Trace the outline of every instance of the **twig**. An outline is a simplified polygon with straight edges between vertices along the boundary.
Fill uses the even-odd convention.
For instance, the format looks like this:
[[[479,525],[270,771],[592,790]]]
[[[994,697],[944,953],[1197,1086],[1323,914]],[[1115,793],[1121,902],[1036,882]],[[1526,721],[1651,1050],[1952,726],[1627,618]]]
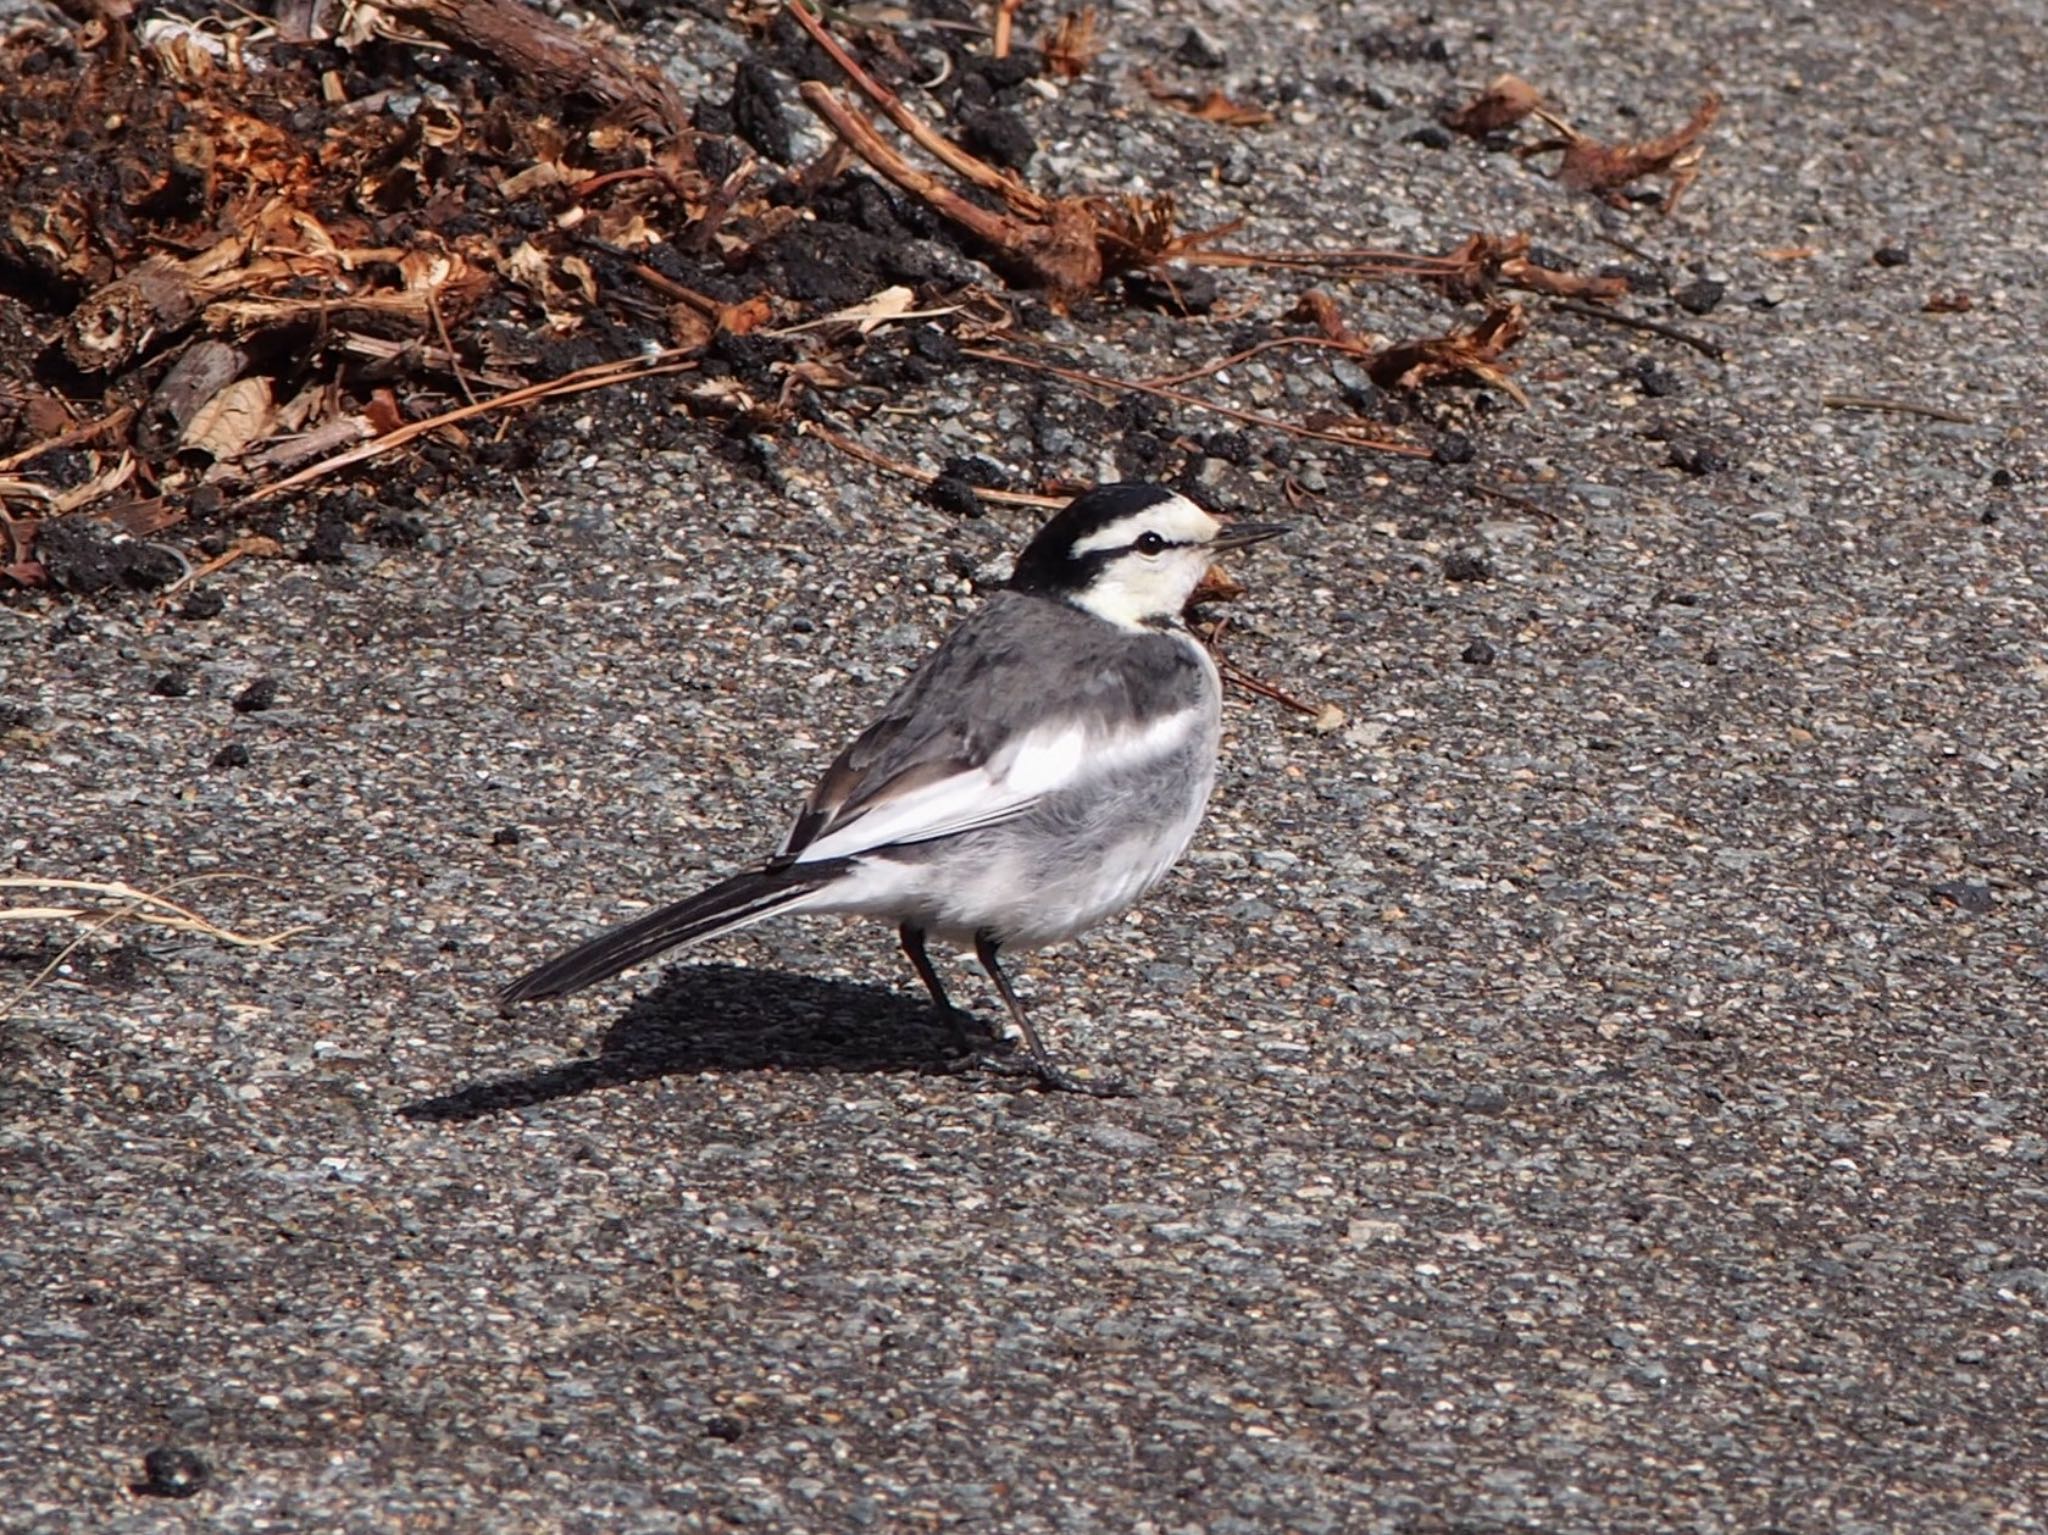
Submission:
[[[1946,408],[1907,400],[1852,394],[1828,394],[1822,396],[1821,403],[1826,408],[1910,414],[1962,425],[1978,425],[1978,418]]]
[[[1371,357],[1373,349],[1355,341],[1313,336],[1286,336],[1264,340],[1220,360],[1180,374],[1155,376],[1140,382],[1147,385],[1170,388],[1224,371],[1268,350],[1298,346],[1336,350],[1360,357]]]
[[[1295,712],[1318,718],[1323,712],[1322,706],[1307,702],[1245,671],[1218,653],[1216,659],[1219,671],[1224,679],[1258,696],[1272,700]]]
[[[1556,300],[1553,306],[1556,310],[1582,317],[1599,320],[1657,335],[1690,347],[1715,360],[1722,360],[1726,354],[1719,343],[1709,338],[1658,322],[1614,310],[1568,300]]]
[[[1007,58],[1011,51],[1012,35],[1015,15],[1025,0],[996,0],[996,15],[993,29],[992,56],[999,60]]]
[[[1116,391],[1133,391],[1153,395],[1176,403],[1221,415],[1227,418],[1294,437],[1405,456],[1426,458],[1431,456],[1431,449],[1382,439],[1364,437],[1297,425],[1280,419],[1239,409],[1164,386],[1118,379],[1086,371],[1065,368],[998,351],[964,347],[962,354],[1048,374],[1071,382]]]
[[[247,493],[238,504],[252,505],[275,497],[337,471],[397,449],[422,435],[490,411],[583,392],[623,382],[694,370],[698,365],[694,356],[678,360],[686,349],[668,349],[638,357],[600,364],[453,409],[403,426]]]
[[[1330,251],[1246,251],[1207,248],[1180,258],[1191,264],[1233,268],[1272,268],[1315,271],[1335,270],[1358,276],[1386,276],[1449,277],[1466,270],[1468,264],[1460,259],[1379,248],[1353,248]]]
[[[477,403],[477,397],[471,388],[462,365],[461,358],[454,345],[436,295],[430,289],[427,294],[427,307],[443,346],[449,356],[453,375],[466,401],[473,405]]]
[[[911,165],[877,133],[867,119],[847,106],[829,87],[818,81],[805,81],[800,87],[800,98],[821,117],[844,144],[881,175],[985,243],[1005,252],[1021,251],[1030,237],[1033,228],[1001,213],[990,211],[966,200],[935,177]],[[802,17],[805,12],[794,6],[790,13]]]
[[[939,478],[937,474],[888,457],[817,422],[806,420],[798,423],[798,434],[814,436],[847,456],[893,474],[927,485]],[[1000,504],[1056,509],[1064,507],[1071,497],[1054,497],[975,486],[973,490],[978,499]]]
[[[1502,502],[1550,524],[1554,524],[1559,520],[1556,514],[1529,498],[1484,481],[1473,480],[1468,486],[1475,494]]]
[[[97,420],[73,427],[0,460],[0,474],[18,468],[45,454],[111,434],[124,431],[135,414],[135,406],[123,406]]]
[[[1029,216],[1043,217],[1052,206],[1049,200],[954,144],[913,114],[897,95],[872,77],[802,4],[790,5],[787,10],[852,82],[892,123],[948,168],[978,186],[995,193]],[[802,93],[806,102],[822,112],[808,87],[819,82],[806,82]]]
[[[1222,678],[1257,696],[1267,698],[1297,712],[1316,717],[1322,716],[1323,708],[1300,699],[1246,671],[1227,658],[1222,649],[1222,640],[1231,620],[1226,613],[1211,623],[1202,641],[1215,663]]]
[[[267,546],[274,547],[273,542],[266,539],[237,540],[223,553],[197,567],[187,566],[183,575],[164,589],[158,599],[159,608],[167,608],[173,598],[181,591],[226,568],[247,555]]]
[[[543,82],[554,94],[592,96],[616,112],[662,127],[670,138],[688,140],[690,115],[680,94],[662,73],[515,0],[391,0],[383,8],[471,55],[501,67],[514,80]]]

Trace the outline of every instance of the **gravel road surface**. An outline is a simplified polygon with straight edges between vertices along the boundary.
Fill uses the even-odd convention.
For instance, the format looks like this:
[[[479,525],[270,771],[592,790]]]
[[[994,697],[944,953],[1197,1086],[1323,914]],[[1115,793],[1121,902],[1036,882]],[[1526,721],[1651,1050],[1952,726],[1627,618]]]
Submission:
[[[179,885],[178,896],[239,931],[308,926],[276,953],[133,929],[88,941],[11,1009],[0,1096],[0,1526],[12,1530],[1477,1532],[2038,1531],[2048,1527],[2048,943],[2048,489],[2042,4],[1551,4],[1147,6],[1120,0],[1094,72],[1027,109],[1041,185],[1178,187],[1190,225],[1251,216],[1242,244],[1448,247],[1476,229],[1528,231],[1572,268],[1634,271],[1632,311],[1714,340],[1723,356],[1532,301],[1517,404],[1432,393],[1415,440],[1468,439],[1441,464],[1295,443],[1285,464],[1224,445],[1192,472],[1219,506],[1282,515],[1282,474],[1315,489],[1292,539],[1245,561],[1226,648],[1239,665],[1345,717],[1336,728],[1233,694],[1217,806],[1185,867],[1139,914],[1021,966],[1021,986],[1067,1065],[1130,1080],[1137,1096],[1102,1102],[934,1070],[946,1046],[887,930],[822,921],[775,926],[504,1021],[493,989],[562,943],[764,852],[813,775],[1030,532],[1028,511],[962,518],[808,439],[737,462],[705,427],[643,452],[607,423],[625,392],[585,395],[541,467],[421,506],[423,543],[350,542],[338,563],[247,560],[214,578],[219,617],[17,595],[1,611],[5,862],[17,873]],[[1727,97],[1700,180],[1670,218],[1570,194],[1534,160],[1428,132],[1436,107],[1506,68],[1535,80],[1596,136],[1662,133],[1712,84]],[[984,367],[945,374],[863,429],[874,447],[929,464],[978,450],[1025,480],[1133,472],[1132,428],[1043,379]],[[1219,313],[1196,321],[1104,306],[1040,327],[1066,359],[1133,377],[1191,368],[1273,328],[1304,282],[1224,272]],[[1279,352],[1201,386],[1248,408],[1301,415],[1344,385],[1317,356]],[[1132,81],[1141,66],[1278,108],[1272,127],[1234,130],[1169,113]],[[1440,296],[1332,284],[1353,323],[1388,336],[1443,329]],[[689,9],[672,19],[680,80],[723,88],[737,34]],[[0,991],[29,982],[71,931],[9,925]],[[1154,438],[1227,428],[1192,411],[1161,417]],[[995,998],[957,967],[960,993],[993,1021]]]

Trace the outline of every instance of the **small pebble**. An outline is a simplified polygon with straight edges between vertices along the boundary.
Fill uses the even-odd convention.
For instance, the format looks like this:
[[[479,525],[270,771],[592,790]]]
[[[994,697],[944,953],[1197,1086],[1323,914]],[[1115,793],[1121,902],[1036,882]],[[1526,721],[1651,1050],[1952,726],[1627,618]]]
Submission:
[[[1219,43],[1198,28],[1190,26],[1185,31],[1173,54],[1174,61],[1188,68],[1213,71],[1224,69],[1228,63],[1228,57]]]
[[[1669,447],[1668,464],[1689,474],[1701,476],[1722,471],[1727,467],[1726,456],[1711,443],[1700,441],[1675,441]]]
[[[1443,557],[1442,572],[1447,580],[1460,583],[1490,581],[1494,575],[1493,567],[1484,555],[1473,551],[1455,551]]]
[[[983,508],[972,484],[965,480],[948,474],[941,474],[925,488],[924,499],[935,508],[953,515],[965,518],[977,518],[983,515]]]
[[[1710,315],[1725,297],[1729,297],[1729,285],[1724,282],[1709,282],[1702,276],[1698,282],[1690,282],[1671,297],[1678,307],[1690,315]]]
[[[141,1495],[182,1499],[194,1496],[206,1485],[210,1474],[207,1464],[199,1454],[189,1449],[158,1447],[148,1451],[143,1460],[143,1477],[132,1489]]]
[[[280,690],[275,680],[268,677],[261,677],[253,681],[238,694],[233,701],[233,709],[239,713],[253,713],[265,711],[274,706]]]
[[[1676,374],[1645,360],[1636,366],[1632,375],[1643,395],[1652,398],[1663,398],[1679,393],[1682,384]]]

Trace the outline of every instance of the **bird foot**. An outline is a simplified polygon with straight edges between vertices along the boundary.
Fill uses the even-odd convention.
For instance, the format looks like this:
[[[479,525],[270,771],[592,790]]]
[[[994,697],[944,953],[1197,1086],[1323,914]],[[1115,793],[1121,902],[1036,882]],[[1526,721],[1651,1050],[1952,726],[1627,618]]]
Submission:
[[[999,1055],[984,1053],[972,1061],[972,1065],[995,1075],[1028,1079],[1028,1084],[1046,1092],[1062,1092],[1100,1098],[1134,1097],[1133,1091],[1119,1079],[1096,1080],[1077,1077],[1046,1061],[1026,1054],[1007,1053]]]

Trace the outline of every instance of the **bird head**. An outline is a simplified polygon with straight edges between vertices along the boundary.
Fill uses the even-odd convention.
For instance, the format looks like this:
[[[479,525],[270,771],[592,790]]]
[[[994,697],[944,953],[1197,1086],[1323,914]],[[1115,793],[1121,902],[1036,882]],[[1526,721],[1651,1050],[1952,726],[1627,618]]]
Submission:
[[[1124,483],[1099,486],[1076,498],[1044,525],[1019,557],[1009,585],[1014,590],[1064,601],[1126,629],[1172,627],[1216,554],[1268,540],[1289,530],[1284,524],[1223,523],[1184,496],[1156,484]]]

